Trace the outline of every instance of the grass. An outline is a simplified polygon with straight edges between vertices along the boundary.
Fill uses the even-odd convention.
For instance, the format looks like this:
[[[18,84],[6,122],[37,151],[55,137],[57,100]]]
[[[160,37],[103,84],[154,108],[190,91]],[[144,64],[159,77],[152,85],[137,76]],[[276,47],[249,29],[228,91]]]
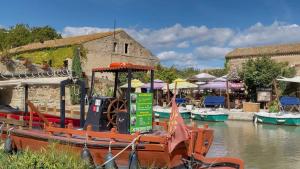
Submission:
[[[11,154],[7,154],[2,150],[0,150],[0,169],[14,169],[18,168],[31,169],[87,169],[91,168],[87,163],[80,158],[80,154],[72,152],[71,149],[65,149],[61,150],[57,148],[55,143],[52,143],[46,148],[39,151],[31,151],[27,150],[10,155]]]

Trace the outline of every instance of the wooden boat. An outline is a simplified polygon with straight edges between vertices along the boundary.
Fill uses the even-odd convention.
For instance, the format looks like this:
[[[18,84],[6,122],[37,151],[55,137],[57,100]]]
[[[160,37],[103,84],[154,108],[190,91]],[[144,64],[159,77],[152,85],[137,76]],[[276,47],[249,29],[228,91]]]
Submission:
[[[10,139],[12,144],[5,145],[13,150],[20,150],[29,149],[34,151],[39,150],[49,144],[49,140],[57,142],[57,146],[62,149],[70,145],[74,153],[89,152],[92,163],[99,167],[106,165],[110,160],[114,160],[118,166],[122,166],[129,167],[129,157],[131,153],[136,153],[141,167],[152,167],[163,168],[163,167],[174,168],[179,167],[192,168],[244,169],[244,165],[243,161],[239,159],[226,157],[214,158],[209,158],[205,157],[208,152],[213,140],[213,130],[206,125],[202,128],[192,127],[187,127],[189,138],[183,142],[179,142],[173,151],[169,152],[170,139],[169,126],[168,122],[152,122],[153,118],[150,118],[151,122],[151,130],[145,130],[146,128],[140,128],[140,130],[133,132],[128,125],[134,125],[131,120],[139,121],[131,117],[131,114],[136,115],[135,109],[131,109],[133,103],[140,103],[136,101],[136,94],[130,96],[132,72],[139,71],[150,71],[151,77],[151,91],[153,91],[153,82],[154,72],[152,67],[143,66],[128,64],[123,64],[118,66],[114,65],[107,68],[99,68],[93,69],[91,88],[92,90],[94,84],[95,72],[111,72],[115,73],[115,84],[118,82],[118,72],[128,72],[128,86],[126,96],[127,101],[116,97],[116,85],[113,97],[100,97],[92,95],[93,89],[90,94],[91,100],[87,116],[85,119],[83,98],[85,91],[84,83],[77,79],[75,82],[81,86],[81,95],[80,122],[79,126],[75,126],[72,122],[65,118],[64,91],[65,86],[72,83],[72,79],[61,82],[61,101],[60,112],[61,116],[59,120],[60,124],[59,126],[50,121],[45,115],[40,113],[33,104],[27,101],[29,108],[30,106],[29,118],[23,118],[24,124],[17,124],[15,119],[10,116],[6,117],[6,126],[1,127],[1,139]],[[43,124],[43,126],[33,127],[34,115],[37,115]],[[108,159],[106,157],[110,152],[112,157]],[[11,128],[12,120],[15,127]],[[145,110],[142,111],[144,116]],[[146,108],[150,108],[147,104]]]
[[[204,104],[205,108],[196,108],[191,111],[191,118],[196,120],[207,121],[222,122],[228,120],[228,115],[227,110],[223,108],[223,107],[225,103],[225,98],[222,96],[207,96],[204,100]],[[215,106],[213,107],[205,107],[207,106]]]
[[[280,98],[281,110],[280,112],[275,113],[263,112],[259,112],[255,113],[254,118],[254,122],[271,124],[280,125],[288,125],[299,126],[300,124],[300,113],[298,112],[292,112],[290,111],[286,112],[285,109],[286,107],[291,106],[289,107],[298,106],[299,108],[300,103],[300,99],[295,97],[284,96]]]
[[[28,148],[31,150],[39,150],[46,147],[51,140],[59,143],[58,147],[63,148],[70,145],[75,152],[80,153],[85,146],[85,144],[91,153],[93,160],[96,164],[103,164],[109,147],[112,149],[112,154],[117,154],[126,147],[133,141],[134,141],[139,159],[140,165],[144,167],[154,166],[160,168],[165,167],[172,168],[185,165],[185,162],[188,162],[192,156],[196,165],[197,163],[199,168],[207,166],[207,168],[219,168],[216,166],[225,166],[228,168],[232,168],[243,169],[243,163],[241,160],[233,158],[207,158],[205,157],[213,141],[213,131],[206,126],[203,128],[190,127],[191,139],[185,143],[183,142],[177,146],[175,151],[170,154],[167,149],[167,137],[166,132],[155,132],[143,135],[139,133],[136,133],[131,135],[118,133],[114,128],[109,132],[96,132],[91,130],[91,127],[85,131],[81,130],[76,130],[70,122],[67,128],[63,128],[53,127],[50,122],[49,126],[45,126],[44,130],[30,129],[19,129],[15,128],[9,132],[13,143],[12,148],[16,150],[23,150]],[[116,160],[117,166],[124,166],[128,165],[128,161],[129,155],[132,150],[128,147]],[[161,122],[156,122],[152,125],[167,129],[167,123]],[[2,138],[6,138],[9,128],[4,128]]]

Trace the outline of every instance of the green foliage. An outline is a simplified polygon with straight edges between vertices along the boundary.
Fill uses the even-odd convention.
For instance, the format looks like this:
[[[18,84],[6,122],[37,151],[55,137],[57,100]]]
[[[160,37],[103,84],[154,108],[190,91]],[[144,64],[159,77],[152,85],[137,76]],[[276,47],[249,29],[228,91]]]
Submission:
[[[57,31],[49,26],[39,27],[32,27],[32,28],[25,24],[16,24],[15,26],[11,27],[8,29],[0,29],[0,51],[2,51],[21,46],[34,42],[42,42],[46,40],[49,40],[62,38],[60,34],[56,32]]]
[[[205,72],[214,76],[219,77],[226,75],[228,72],[229,71],[225,68],[223,69],[214,69],[206,70]]]
[[[270,104],[269,107],[269,112],[272,113],[279,112],[279,102],[277,100],[273,100]]]
[[[80,49],[79,47],[75,47],[73,48],[74,52],[74,56],[72,60],[72,72],[73,72],[75,77],[80,78],[78,79],[82,80],[82,70],[80,58]],[[77,86],[72,86],[70,90],[71,90],[71,103],[74,104],[78,104],[80,102],[79,87],[79,86],[75,85]]]
[[[295,68],[290,67],[289,68],[287,63],[280,63],[276,62],[269,57],[259,57],[261,58],[254,59],[250,59],[246,62],[243,64],[242,69],[239,73],[239,75],[243,80],[247,87],[248,92],[251,100],[254,101],[256,100],[256,89],[259,88],[268,88],[272,87],[272,84],[275,79],[280,76],[294,76],[295,74]]]
[[[88,163],[80,159],[79,153],[75,153],[70,149],[72,148],[65,148],[62,150],[58,148],[56,144],[50,144],[50,146],[46,148],[39,151],[32,152],[28,150],[11,155],[5,154],[1,149],[0,154],[0,168],[7,169],[25,168],[28,169],[85,169],[92,168],[87,164]]]
[[[180,77],[178,73],[180,71],[178,70],[174,67],[173,66],[169,68],[167,67],[161,66],[163,65],[158,64],[156,67],[155,74],[154,72],[155,78],[155,79],[159,79],[164,81],[165,82],[170,83],[174,81],[175,79]],[[187,78],[186,76],[185,78]]]
[[[74,52],[74,47],[72,46],[68,46],[70,47],[65,47],[49,49],[44,49],[39,51],[27,52],[15,55],[16,56],[13,56],[14,59],[27,58],[33,63],[37,64],[41,64],[44,62],[42,61],[47,61],[52,60],[52,67],[57,68],[61,68],[63,65],[63,61],[67,59],[68,58],[73,58]]]

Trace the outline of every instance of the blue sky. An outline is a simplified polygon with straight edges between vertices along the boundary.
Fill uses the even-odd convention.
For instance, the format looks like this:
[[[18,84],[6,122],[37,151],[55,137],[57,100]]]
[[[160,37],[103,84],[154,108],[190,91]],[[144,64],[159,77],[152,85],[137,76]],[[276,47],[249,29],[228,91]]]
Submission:
[[[300,2],[295,0],[250,0],[246,1],[238,0],[136,0],[112,0],[108,1],[96,0],[2,0],[0,8],[0,26],[7,27],[20,23],[25,23],[31,26],[40,26],[49,25],[55,28],[65,36],[73,36],[111,30],[113,26],[114,18],[117,22],[117,27],[125,30],[160,58],[162,63],[166,65],[175,65],[179,67],[187,67],[191,66],[201,68],[222,67],[224,64],[224,56],[230,51],[238,47],[243,47],[284,43],[300,42],[300,19],[299,15],[300,7]]]

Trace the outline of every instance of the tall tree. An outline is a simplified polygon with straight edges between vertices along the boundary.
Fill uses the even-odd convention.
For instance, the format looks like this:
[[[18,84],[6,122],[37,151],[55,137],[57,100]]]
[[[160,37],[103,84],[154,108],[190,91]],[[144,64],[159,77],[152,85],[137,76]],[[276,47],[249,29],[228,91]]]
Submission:
[[[80,78],[78,79],[82,80],[82,70],[80,58],[80,48],[77,46],[75,46],[74,49],[74,55],[72,61],[72,72],[73,72],[75,77]],[[75,85],[71,86],[71,103],[74,104],[78,104],[79,102],[80,94],[79,90],[79,86]]]
[[[273,83],[274,80],[280,76],[291,77],[295,75],[295,68],[291,67],[289,67],[287,63],[277,62],[276,62],[269,57],[259,57],[261,58],[254,59],[250,59],[244,63],[240,72],[239,73],[240,76],[243,80],[247,87],[248,92],[251,100],[254,101],[256,100],[256,89],[259,88],[268,88],[272,87]]]
[[[42,27],[35,27],[31,28],[32,37],[32,41],[35,42],[42,42],[42,43],[47,40],[57,39],[62,38],[60,34],[56,32],[57,31],[53,28],[49,26],[46,26]]]
[[[0,28],[0,51],[8,50],[8,49],[17,47],[28,44],[34,42],[43,42],[47,40],[57,39],[62,38],[60,34],[53,28],[49,26],[39,27],[32,27],[32,28],[25,24],[18,24],[14,26],[13,26],[8,29]]]

